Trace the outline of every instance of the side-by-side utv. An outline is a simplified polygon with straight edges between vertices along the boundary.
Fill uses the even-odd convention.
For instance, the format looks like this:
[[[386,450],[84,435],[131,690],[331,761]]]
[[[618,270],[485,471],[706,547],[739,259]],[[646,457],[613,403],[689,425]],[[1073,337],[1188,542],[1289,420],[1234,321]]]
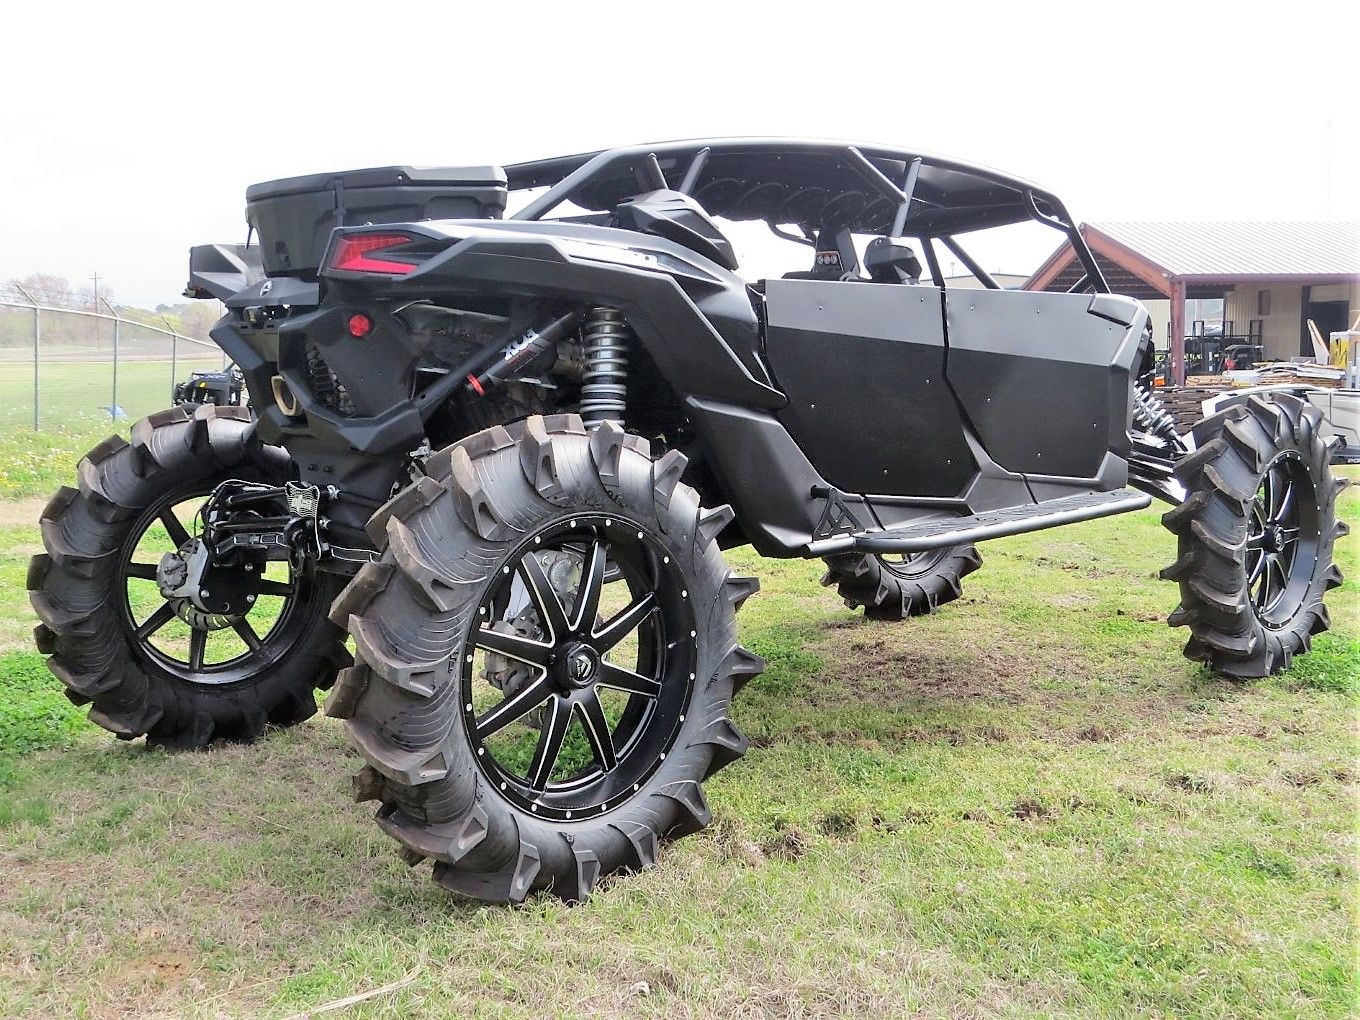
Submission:
[[[1180,585],[1170,624],[1189,628],[1186,655],[1231,678],[1278,672],[1328,624],[1323,594],[1341,581],[1332,559],[1336,490],[1316,410],[1288,394],[1252,395],[1180,436],[1149,387],[1154,338],[1143,306],[1113,293],[1060,200],[1033,185],[974,166],[890,147],[801,140],[727,139],[638,146],[514,165],[430,170],[394,167],[272,181],[246,193],[255,244],[194,248],[189,292],[227,305],[212,335],[245,376],[250,406],[175,406],[98,445],[41,514],[45,549],[29,570],[39,646],[72,698],[117,736],[179,749],[248,740],[311,716],[317,687],[367,763],[354,782],[411,864],[430,859],[438,883],[473,898],[516,902],[537,889],[579,901],[603,874],[651,865],[660,841],[695,831],[710,821],[701,783],[747,750],[728,705],[763,662],[739,645],[734,614],[759,585],[727,570],[721,550],[748,542],[765,556],[824,558],[827,584],[873,619],[900,620],[955,599],[983,540],[1134,511],[1162,498],[1178,552],[1163,575]],[[1074,248],[1085,276],[1067,293],[1005,291],[974,261],[963,240],[973,231],[1031,221],[1051,227]],[[742,279],[730,221],[761,221],[807,256],[780,278]],[[980,289],[947,288],[940,260],[966,265]]]

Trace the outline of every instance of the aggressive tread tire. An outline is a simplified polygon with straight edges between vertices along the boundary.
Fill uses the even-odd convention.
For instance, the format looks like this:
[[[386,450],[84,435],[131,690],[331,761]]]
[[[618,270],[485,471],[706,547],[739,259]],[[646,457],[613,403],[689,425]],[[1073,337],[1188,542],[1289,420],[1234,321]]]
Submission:
[[[1172,627],[1187,626],[1191,634],[1183,650],[1186,657],[1232,679],[1262,678],[1288,668],[1293,656],[1309,651],[1312,637],[1330,626],[1323,596],[1343,581],[1332,559],[1334,541],[1349,530],[1335,515],[1335,498],[1347,480],[1332,477],[1329,464],[1330,445],[1319,433],[1322,414],[1307,402],[1289,394],[1256,394],[1195,426],[1196,451],[1177,464],[1176,475],[1188,493],[1184,502],[1163,515],[1163,524],[1178,537],[1177,559],[1160,576],[1179,583],[1181,603],[1167,620]],[[1295,499],[1309,497],[1310,534],[1304,536],[1315,549],[1297,587],[1268,626],[1253,601],[1248,534],[1252,503],[1269,469],[1287,459],[1312,485]]]
[[[150,743],[178,749],[203,748],[216,738],[251,743],[269,726],[290,726],[315,714],[314,687],[329,687],[338,669],[350,664],[343,633],[323,615],[339,581],[319,575],[316,618],[308,633],[269,672],[221,686],[191,684],[158,668],[140,653],[122,618],[120,552],[137,520],[168,493],[189,483],[252,475],[260,481],[288,470],[286,453],[255,442],[249,412],[243,408],[206,405],[191,413],[180,406],[153,415],[134,424],[130,442],[114,435],[93,449],[78,465],[79,487],[59,489],[41,514],[40,527],[46,551],[31,558],[27,583],[31,602],[40,619],[34,641],[75,705],[89,705],[89,720],[127,741],[146,734]]]
[[[912,560],[901,565],[876,554],[846,553],[825,557],[827,569],[820,582],[825,587],[835,587],[848,608],[863,608],[866,618],[888,621],[903,620],[913,616],[929,614],[962,594],[961,579],[982,566],[982,556],[974,545],[962,545],[926,555],[917,569],[912,569]]]
[[[356,799],[380,801],[376,821],[398,843],[408,864],[430,858],[435,882],[461,895],[491,902],[517,902],[542,889],[572,903],[586,899],[601,876],[651,866],[660,841],[699,830],[712,816],[699,784],[710,774],[740,757],[748,744],[727,715],[734,691],[764,668],[761,659],[737,645],[734,612],[758,585],[728,572],[715,540],[731,511],[702,509],[694,489],[677,482],[675,452],[653,461],[648,443],[608,423],[587,431],[578,415],[535,416],[505,427],[493,426],[430,457],[427,478],[403,491],[376,513],[370,529],[382,550],[382,560],[363,569],[334,603],[331,620],[355,633],[359,653],[326,703],[327,714],[344,719],[352,742],[368,763],[354,780]],[[500,793],[476,760],[460,711],[459,676],[482,595],[518,543],[556,520],[592,511],[617,515],[657,535],[683,572],[696,618],[697,678],[671,750],[631,795],[588,818],[567,821],[535,815]]]

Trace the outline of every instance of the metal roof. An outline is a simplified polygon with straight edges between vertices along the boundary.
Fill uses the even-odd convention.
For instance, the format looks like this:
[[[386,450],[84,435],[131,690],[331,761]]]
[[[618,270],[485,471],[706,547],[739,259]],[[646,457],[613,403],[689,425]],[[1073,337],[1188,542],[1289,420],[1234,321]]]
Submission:
[[[1085,225],[1153,263],[1173,277],[1196,277],[1348,275],[1360,276],[1360,222],[1100,222]]]

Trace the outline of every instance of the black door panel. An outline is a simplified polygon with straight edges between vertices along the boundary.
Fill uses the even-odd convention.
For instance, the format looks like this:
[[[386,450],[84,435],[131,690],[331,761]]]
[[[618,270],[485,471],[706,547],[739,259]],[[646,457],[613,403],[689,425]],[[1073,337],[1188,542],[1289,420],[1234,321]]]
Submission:
[[[777,385],[790,401],[777,415],[821,475],[844,492],[954,497],[962,493],[975,471],[957,405],[945,382],[945,352],[940,292],[935,287],[800,280],[767,281],[767,356]]]
[[[1095,478],[1107,451],[1126,457],[1131,368],[1146,315],[1130,308],[1131,327],[1091,313],[1091,295],[982,290],[947,291],[948,378],[988,454],[1006,469],[1022,473]]]

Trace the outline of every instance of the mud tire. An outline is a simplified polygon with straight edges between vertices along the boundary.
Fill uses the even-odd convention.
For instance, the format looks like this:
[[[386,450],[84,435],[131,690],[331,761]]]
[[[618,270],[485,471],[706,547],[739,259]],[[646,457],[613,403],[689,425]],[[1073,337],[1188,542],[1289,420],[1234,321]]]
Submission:
[[[703,829],[711,817],[701,781],[743,754],[748,744],[727,715],[732,694],[764,667],[760,659],[737,644],[734,612],[759,585],[728,572],[715,539],[732,517],[730,508],[702,509],[695,491],[679,481],[686,459],[674,450],[654,460],[647,442],[608,423],[588,431],[577,415],[555,415],[490,428],[436,453],[426,465],[430,476],[407,488],[376,513],[368,528],[383,557],[360,572],[333,605],[332,620],[356,634],[356,664],[342,673],[326,705],[327,714],[344,719],[350,738],[367,763],[353,783],[357,800],[378,800],[377,823],[400,844],[407,863],[433,860],[433,880],[460,895],[490,902],[517,902],[540,890],[574,903],[586,899],[601,876],[653,865],[661,842]],[[476,759],[459,704],[462,667],[481,599],[503,564],[529,536],[571,515],[602,512],[625,519],[659,537],[683,573],[695,619],[696,677],[672,747],[637,791],[586,818],[546,819],[502,794]]]
[[[1348,480],[1332,476],[1329,464],[1330,443],[1318,433],[1323,417],[1315,407],[1289,394],[1254,394],[1195,427],[1196,451],[1178,464],[1176,474],[1188,493],[1184,503],[1163,515],[1163,524],[1178,537],[1178,557],[1160,576],[1179,583],[1181,602],[1167,622],[1191,630],[1183,654],[1222,675],[1240,679],[1264,677],[1288,668],[1294,655],[1308,652],[1312,637],[1327,630],[1330,623],[1323,597],[1343,579],[1332,558],[1334,541],[1349,531],[1336,517],[1334,502]],[[1252,540],[1254,505],[1271,469],[1288,464],[1299,505],[1300,565],[1290,567],[1289,581],[1269,613],[1258,606],[1251,575],[1254,565]]]
[[[913,557],[902,562],[874,554],[846,553],[825,557],[827,569],[820,582],[825,587],[834,587],[850,609],[863,608],[866,618],[896,622],[914,616],[934,613],[939,607],[962,596],[961,579],[982,566],[982,556],[974,545],[962,545]]]
[[[27,581],[31,601],[41,621],[35,630],[35,642],[72,703],[89,706],[89,720],[128,741],[145,734],[151,744],[177,749],[199,749],[218,739],[251,743],[270,726],[289,727],[316,714],[314,688],[329,688],[338,670],[351,662],[342,634],[324,615],[342,579],[317,574],[309,604],[298,608],[313,617],[307,632],[271,667],[232,684],[194,684],[157,667],[134,640],[119,604],[123,597],[120,553],[135,524],[152,507],[187,484],[234,478],[276,481],[288,477],[288,458],[282,450],[258,443],[247,408],[206,405],[192,412],[177,406],[134,424],[131,441],[112,435],[79,462],[79,487],[59,489],[41,514],[40,526],[46,551],[31,558]]]

